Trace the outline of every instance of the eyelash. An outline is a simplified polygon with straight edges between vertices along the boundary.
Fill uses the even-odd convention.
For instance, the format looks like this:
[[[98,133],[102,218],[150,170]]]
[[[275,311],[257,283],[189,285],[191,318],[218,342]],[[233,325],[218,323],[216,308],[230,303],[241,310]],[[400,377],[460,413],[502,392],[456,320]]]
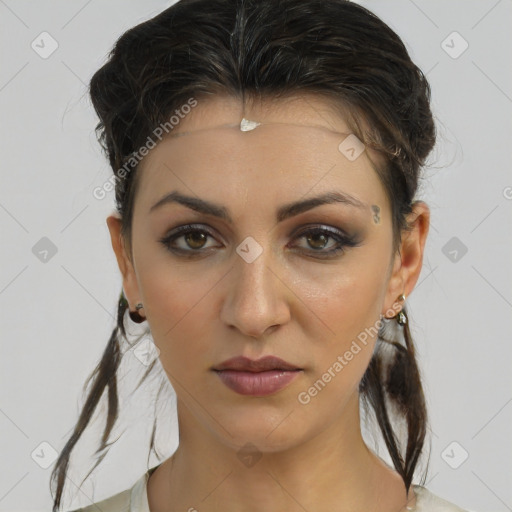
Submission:
[[[305,252],[313,253],[319,259],[343,254],[347,248],[356,247],[361,243],[356,236],[348,236],[338,230],[325,228],[313,227],[300,232],[296,238],[302,238],[309,235],[325,235],[337,242],[337,246],[333,249],[325,251],[321,249],[316,251],[313,249]],[[171,246],[171,243],[187,234],[196,233],[204,233],[213,238],[213,234],[208,230],[203,227],[199,227],[196,225],[184,225],[178,227],[164,237],[159,240],[167,250],[174,254],[186,255],[184,257],[192,257],[197,256],[209,249],[188,250]]]

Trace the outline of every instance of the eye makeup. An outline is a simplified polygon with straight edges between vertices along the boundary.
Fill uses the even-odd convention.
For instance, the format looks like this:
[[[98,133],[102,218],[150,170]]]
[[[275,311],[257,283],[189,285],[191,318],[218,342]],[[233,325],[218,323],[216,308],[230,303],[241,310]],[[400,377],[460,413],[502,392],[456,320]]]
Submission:
[[[332,258],[343,254],[349,249],[361,245],[363,236],[359,233],[349,234],[338,228],[319,224],[300,228],[290,235],[292,241],[305,239],[305,246],[301,247],[296,244],[286,245],[294,252],[321,259]],[[198,239],[200,245],[207,242],[209,238],[217,239],[212,229],[207,224],[184,224],[173,229],[158,241],[173,255],[180,257],[193,258],[199,256],[204,256],[214,251],[216,247],[193,247]],[[177,242],[182,241],[181,245]]]

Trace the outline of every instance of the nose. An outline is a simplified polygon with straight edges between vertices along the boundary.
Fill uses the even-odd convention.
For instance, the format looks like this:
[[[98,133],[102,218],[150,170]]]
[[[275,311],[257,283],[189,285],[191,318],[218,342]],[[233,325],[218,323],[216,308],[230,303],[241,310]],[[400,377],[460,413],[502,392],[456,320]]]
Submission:
[[[221,318],[225,324],[232,328],[236,328],[244,335],[256,338],[260,338],[273,332],[280,326],[288,322],[290,318],[290,312],[288,302],[291,292],[286,285],[284,276],[267,248],[253,261],[249,263],[237,255],[237,259],[228,277],[227,294],[222,309]]]

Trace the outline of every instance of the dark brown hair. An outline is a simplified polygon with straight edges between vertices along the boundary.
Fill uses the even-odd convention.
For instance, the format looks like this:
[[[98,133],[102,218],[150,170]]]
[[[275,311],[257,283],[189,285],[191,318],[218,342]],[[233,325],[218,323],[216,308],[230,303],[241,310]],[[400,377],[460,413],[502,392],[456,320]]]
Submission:
[[[376,169],[391,205],[394,252],[398,251],[403,231],[411,228],[405,216],[412,210],[421,170],[435,142],[435,127],[430,107],[430,87],[423,73],[411,60],[400,37],[378,17],[363,7],[346,0],[181,0],[155,17],[128,30],[117,41],[106,62],[93,76],[90,83],[90,97],[100,121],[95,131],[114,172],[116,207],[122,218],[122,232],[131,254],[130,234],[137,173],[136,164],[125,174],[119,172],[158,126],[167,122],[173,113],[192,98],[199,102],[218,93],[242,99],[276,99],[310,93],[321,95],[350,113],[347,120],[353,134],[383,157]],[[381,328],[375,351],[360,384],[361,398],[373,411],[394,465],[408,491],[424,444],[427,427],[427,410],[408,322],[403,328],[405,345],[385,335]],[[127,342],[125,323],[128,304],[121,291],[117,312],[117,323],[100,360],[84,387],[91,385],[78,420],[53,469],[51,486],[56,485],[53,512],[59,511],[71,453],[90,421],[103,395],[107,392],[108,410],[104,431],[97,453],[105,449],[118,415],[117,372],[123,355],[122,344]],[[407,429],[407,440],[401,439],[393,427],[393,421],[403,421]],[[154,451],[156,416],[149,449]],[[153,368],[153,363],[145,373],[144,379]],[[391,347],[391,353],[381,346]]]

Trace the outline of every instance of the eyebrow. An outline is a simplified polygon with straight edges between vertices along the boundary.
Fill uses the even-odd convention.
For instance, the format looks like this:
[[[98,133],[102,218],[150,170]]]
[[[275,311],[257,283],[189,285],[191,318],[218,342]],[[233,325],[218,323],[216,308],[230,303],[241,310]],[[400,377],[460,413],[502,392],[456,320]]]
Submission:
[[[290,203],[282,206],[277,210],[276,217],[277,222],[281,222],[289,218],[321,205],[339,203],[353,207],[362,210],[369,209],[368,205],[360,200],[346,193],[334,191],[300,201]],[[150,208],[149,213],[151,213],[163,205],[173,203],[177,203],[200,213],[217,217],[227,221],[233,223],[231,216],[226,208],[218,204],[195,197],[188,196],[176,191],[167,194]]]

